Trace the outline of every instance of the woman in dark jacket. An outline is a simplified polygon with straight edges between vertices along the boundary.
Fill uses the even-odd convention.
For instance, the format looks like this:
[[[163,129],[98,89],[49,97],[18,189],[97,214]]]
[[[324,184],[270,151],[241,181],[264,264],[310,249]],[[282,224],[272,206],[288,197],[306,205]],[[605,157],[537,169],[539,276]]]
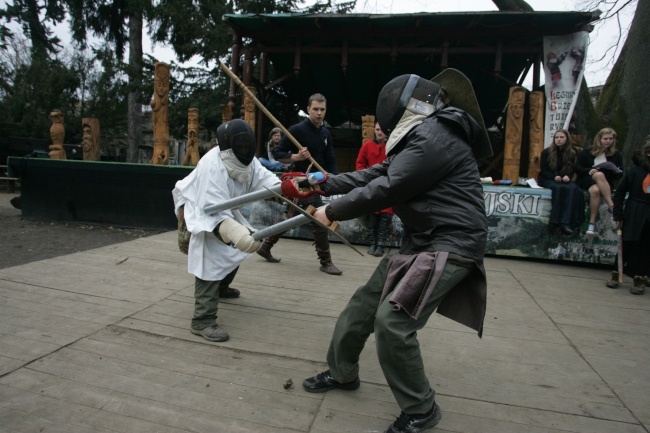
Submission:
[[[630,293],[641,296],[644,292],[645,278],[648,274],[650,266],[650,140],[648,140],[638,153],[632,157],[634,165],[627,170],[613,198],[614,204],[614,211],[613,216],[619,228],[622,222],[624,273],[633,278],[634,285]],[[614,288],[618,287],[618,271],[613,271],[611,280],[606,283],[607,287]]]
[[[578,174],[577,184],[584,190],[590,191],[590,214],[589,227],[586,234],[595,235],[595,224],[601,200],[605,201],[611,214],[613,210],[613,204],[611,196],[614,180],[620,177],[622,166],[622,157],[616,149],[616,132],[611,128],[602,128],[594,139],[593,145],[584,149],[579,155],[576,170]],[[612,170],[594,167],[607,162],[611,163],[619,170]]]
[[[542,152],[538,179],[541,186],[552,190],[552,207],[549,221],[550,225],[559,225],[562,232],[572,236],[574,228],[580,226],[584,220],[584,198],[582,190],[573,180],[574,172],[578,156],[572,147],[570,135],[567,130],[557,130],[554,135],[552,144]]]

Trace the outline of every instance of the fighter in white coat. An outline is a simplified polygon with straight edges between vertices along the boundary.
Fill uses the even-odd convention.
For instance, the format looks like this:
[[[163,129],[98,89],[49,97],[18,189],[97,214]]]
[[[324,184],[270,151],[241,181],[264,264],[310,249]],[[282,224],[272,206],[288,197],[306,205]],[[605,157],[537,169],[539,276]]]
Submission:
[[[195,309],[191,325],[191,332],[210,341],[226,341],[229,337],[228,333],[216,323],[220,284],[228,286],[241,263],[261,246],[261,242],[254,240],[251,235],[252,229],[239,210],[226,210],[208,215],[204,210],[223,201],[279,184],[280,180],[255,158],[255,138],[252,128],[240,118],[219,126],[217,133],[218,145],[203,156],[191,174],[176,183],[173,193],[176,215],[183,205],[186,225],[191,234],[188,256],[188,272],[195,276]]]

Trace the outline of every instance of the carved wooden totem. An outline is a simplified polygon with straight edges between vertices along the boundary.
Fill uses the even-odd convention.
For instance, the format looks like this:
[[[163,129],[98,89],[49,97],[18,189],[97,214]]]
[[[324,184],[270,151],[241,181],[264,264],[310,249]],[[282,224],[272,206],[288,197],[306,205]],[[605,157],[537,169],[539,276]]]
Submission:
[[[63,144],[65,136],[64,117],[62,113],[58,111],[52,111],[49,116],[49,118],[52,122],[50,133],[52,143],[49,147],[49,157],[52,159],[67,159]]]
[[[244,119],[251,127],[255,132],[256,114],[256,109],[255,111],[256,106],[254,100],[249,96],[247,92],[244,92],[243,96],[244,106]],[[256,93],[256,89],[252,86],[246,86],[251,92],[254,96]]]
[[[540,169],[540,161],[541,153],[544,148],[544,97],[543,92],[535,91],[530,93],[529,101],[530,105],[529,109],[530,114],[529,151],[529,157],[528,178],[537,179]]]
[[[222,123],[226,123],[233,119],[232,113],[232,109],[230,105],[228,104],[223,104],[222,106],[221,104],[222,118]]]
[[[374,132],[375,116],[371,115],[362,116],[362,144],[374,138]]]
[[[520,162],[521,152],[524,110],[526,91],[523,87],[516,86],[510,88],[510,92],[505,133],[504,161],[503,168],[502,179],[507,180],[511,180],[516,184],[519,179]]]
[[[93,118],[82,118],[82,132],[83,160],[92,161],[100,161],[100,123],[99,119]]]
[[[154,144],[152,164],[157,165],[168,165],[170,146],[169,127],[168,123],[169,109],[169,65],[158,61],[155,65],[154,96],[151,104],[153,115],[153,126]]]
[[[187,145],[183,163],[184,166],[196,166],[200,160],[198,136],[199,122],[199,110],[195,108],[190,108],[188,111],[188,128]]]

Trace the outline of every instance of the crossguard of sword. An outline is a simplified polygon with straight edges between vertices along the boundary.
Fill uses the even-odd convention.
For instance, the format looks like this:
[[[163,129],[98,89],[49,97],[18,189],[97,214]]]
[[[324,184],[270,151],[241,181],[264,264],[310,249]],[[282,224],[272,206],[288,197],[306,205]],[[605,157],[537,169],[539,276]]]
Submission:
[[[332,230],[337,232],[340,227],[340,225],[338,221],[333,221],[327,226]],[[318,209],[311,205],[307,205],[309,206],[304,211],[313,216],[317,210]]]

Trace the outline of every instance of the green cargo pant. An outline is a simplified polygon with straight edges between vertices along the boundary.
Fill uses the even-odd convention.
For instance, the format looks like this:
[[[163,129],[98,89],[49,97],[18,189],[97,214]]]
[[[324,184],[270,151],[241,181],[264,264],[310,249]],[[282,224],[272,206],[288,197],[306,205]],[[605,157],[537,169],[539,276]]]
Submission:
[[[220,281],[208,281],[195,277],[195,306],[194,313],[191,324],[192,329],[202,330],[216,322],[219,297],[219,287],[228,288],[234,279],[239,267],[237,267]]]
[[[435,398],[435,394],[426,376],[416,332],[425,326],[429,318],[450,290],[470,273],[470,269],[448,261],[438,282],[435,291],[428,300],[418,319],[414,321],[404,310],[394,311],[389,301],[390,295],[379,305],[380,298],[386,279],[386,271],[389,258],[387,255],[380,263],[367,283],[356,291],[346,307],[338,318],[327,355],[327,362],[333,377],[340,382],[353,381],[359,374],[359,356],[370,333],[375,332],[376,346],[379,361],[388,384],[401,410],[408,414],[424,414],[432,408]]]

